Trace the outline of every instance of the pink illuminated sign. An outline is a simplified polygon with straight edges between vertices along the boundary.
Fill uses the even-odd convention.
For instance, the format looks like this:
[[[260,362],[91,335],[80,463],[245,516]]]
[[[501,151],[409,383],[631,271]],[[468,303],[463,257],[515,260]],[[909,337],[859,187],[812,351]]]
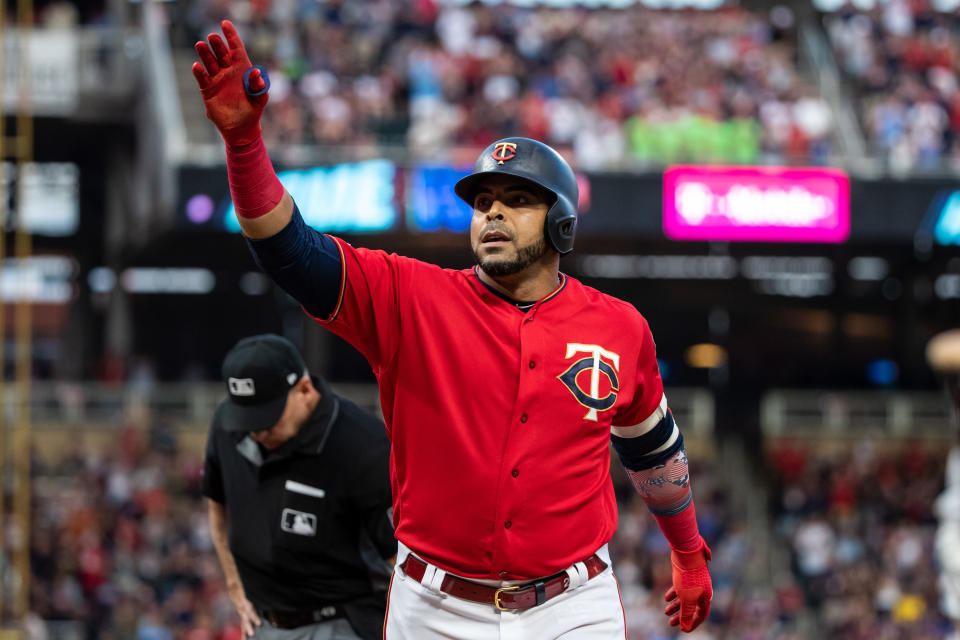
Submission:
[[[849,179],[842,170],[822,168],[735,167],[673,166],[664,172],[664,192],[663,229],[668,238],[678,240],[840,243],[848,238],[850,226]]]

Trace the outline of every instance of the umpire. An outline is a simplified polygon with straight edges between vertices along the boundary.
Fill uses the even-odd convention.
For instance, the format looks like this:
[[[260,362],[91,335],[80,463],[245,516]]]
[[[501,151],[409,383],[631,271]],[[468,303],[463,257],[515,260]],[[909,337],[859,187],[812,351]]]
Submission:
[[[385,586],[397,548],[390,514],[389,443],[382,422],[350,401],[333,394],[323,379],[308,374],[303,358],[291,342],[277,335],[257,335],[240,340],[226,356],[221,370],[230,396],[216,408],[206,447],[203,494],[207,497],[211,534],[225,576],[228,593],[240,616],[243,636],[269,640],[381,639],[386,602]]]

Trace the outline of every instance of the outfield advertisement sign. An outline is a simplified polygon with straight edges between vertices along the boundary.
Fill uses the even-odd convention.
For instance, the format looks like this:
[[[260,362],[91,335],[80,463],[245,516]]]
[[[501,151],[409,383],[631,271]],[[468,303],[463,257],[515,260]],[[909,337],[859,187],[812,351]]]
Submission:
[[[824,168],[673,166],[662,172],[577,174],[582,198],[577,238],[611,238],[644,241],[783,243],[913,243],[918,233],[935,245],[960,245],[960,193],[953,178],[917,178],[906,180],[850,178],[841,170]],[[308,224],[325,231],[344,234],[463,234],[469,228],[472,211],[452,192],[455,182],[469,171],[467,167],[440,163],[401,165],[383,159],[329,166],[280,169],[280,180],[294,196]],[[179,170],[178,226],[199,230],[237,231],[224,167],[184,167]],[[0,197],[5,191],[0,179]]]

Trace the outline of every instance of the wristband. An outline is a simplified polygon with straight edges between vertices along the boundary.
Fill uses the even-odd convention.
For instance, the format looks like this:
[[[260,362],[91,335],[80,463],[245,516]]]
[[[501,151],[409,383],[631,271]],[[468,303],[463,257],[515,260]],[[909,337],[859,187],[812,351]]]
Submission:
[[[654,516],[661,530],[668,542],[672,550],[680,552],[690,552],[699,550],[703,542],[698,529],[694,506],[692,502],[684,510],[674,515],[666,516]]]
[[[277,176],[268,156],[261,135],[248,145],[237,146],[227,143],[226,150],[228,177],[231,195],[238,216],[249,219],[260,217],[272,211],[282,200],[284,189]]]

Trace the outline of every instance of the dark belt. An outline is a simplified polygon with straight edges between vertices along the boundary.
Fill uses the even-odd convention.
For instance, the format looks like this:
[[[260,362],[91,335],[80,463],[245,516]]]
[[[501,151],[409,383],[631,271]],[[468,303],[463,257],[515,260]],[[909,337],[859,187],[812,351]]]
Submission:
[[[570,587],[570,579],[566,571],[526,583],[497,588],[446,573],[440,586],[440,591],[461,599],[479,603],[495,605],[499,610],[518,610],[527,609],[541,604],[565,592]],[[418,582],[422,581],[428,564],[410,553],[400,567],[405,574]],[[605,570],[608,565],[595,554],[583,561],[587,569],[588,579],[595,577]]]
[[[260,618],[277,628],[290,629],[344,617],[345,613],[342,607],[335,605],[328,605],[315,610],[289,611],[265,610],[259,611]]]

